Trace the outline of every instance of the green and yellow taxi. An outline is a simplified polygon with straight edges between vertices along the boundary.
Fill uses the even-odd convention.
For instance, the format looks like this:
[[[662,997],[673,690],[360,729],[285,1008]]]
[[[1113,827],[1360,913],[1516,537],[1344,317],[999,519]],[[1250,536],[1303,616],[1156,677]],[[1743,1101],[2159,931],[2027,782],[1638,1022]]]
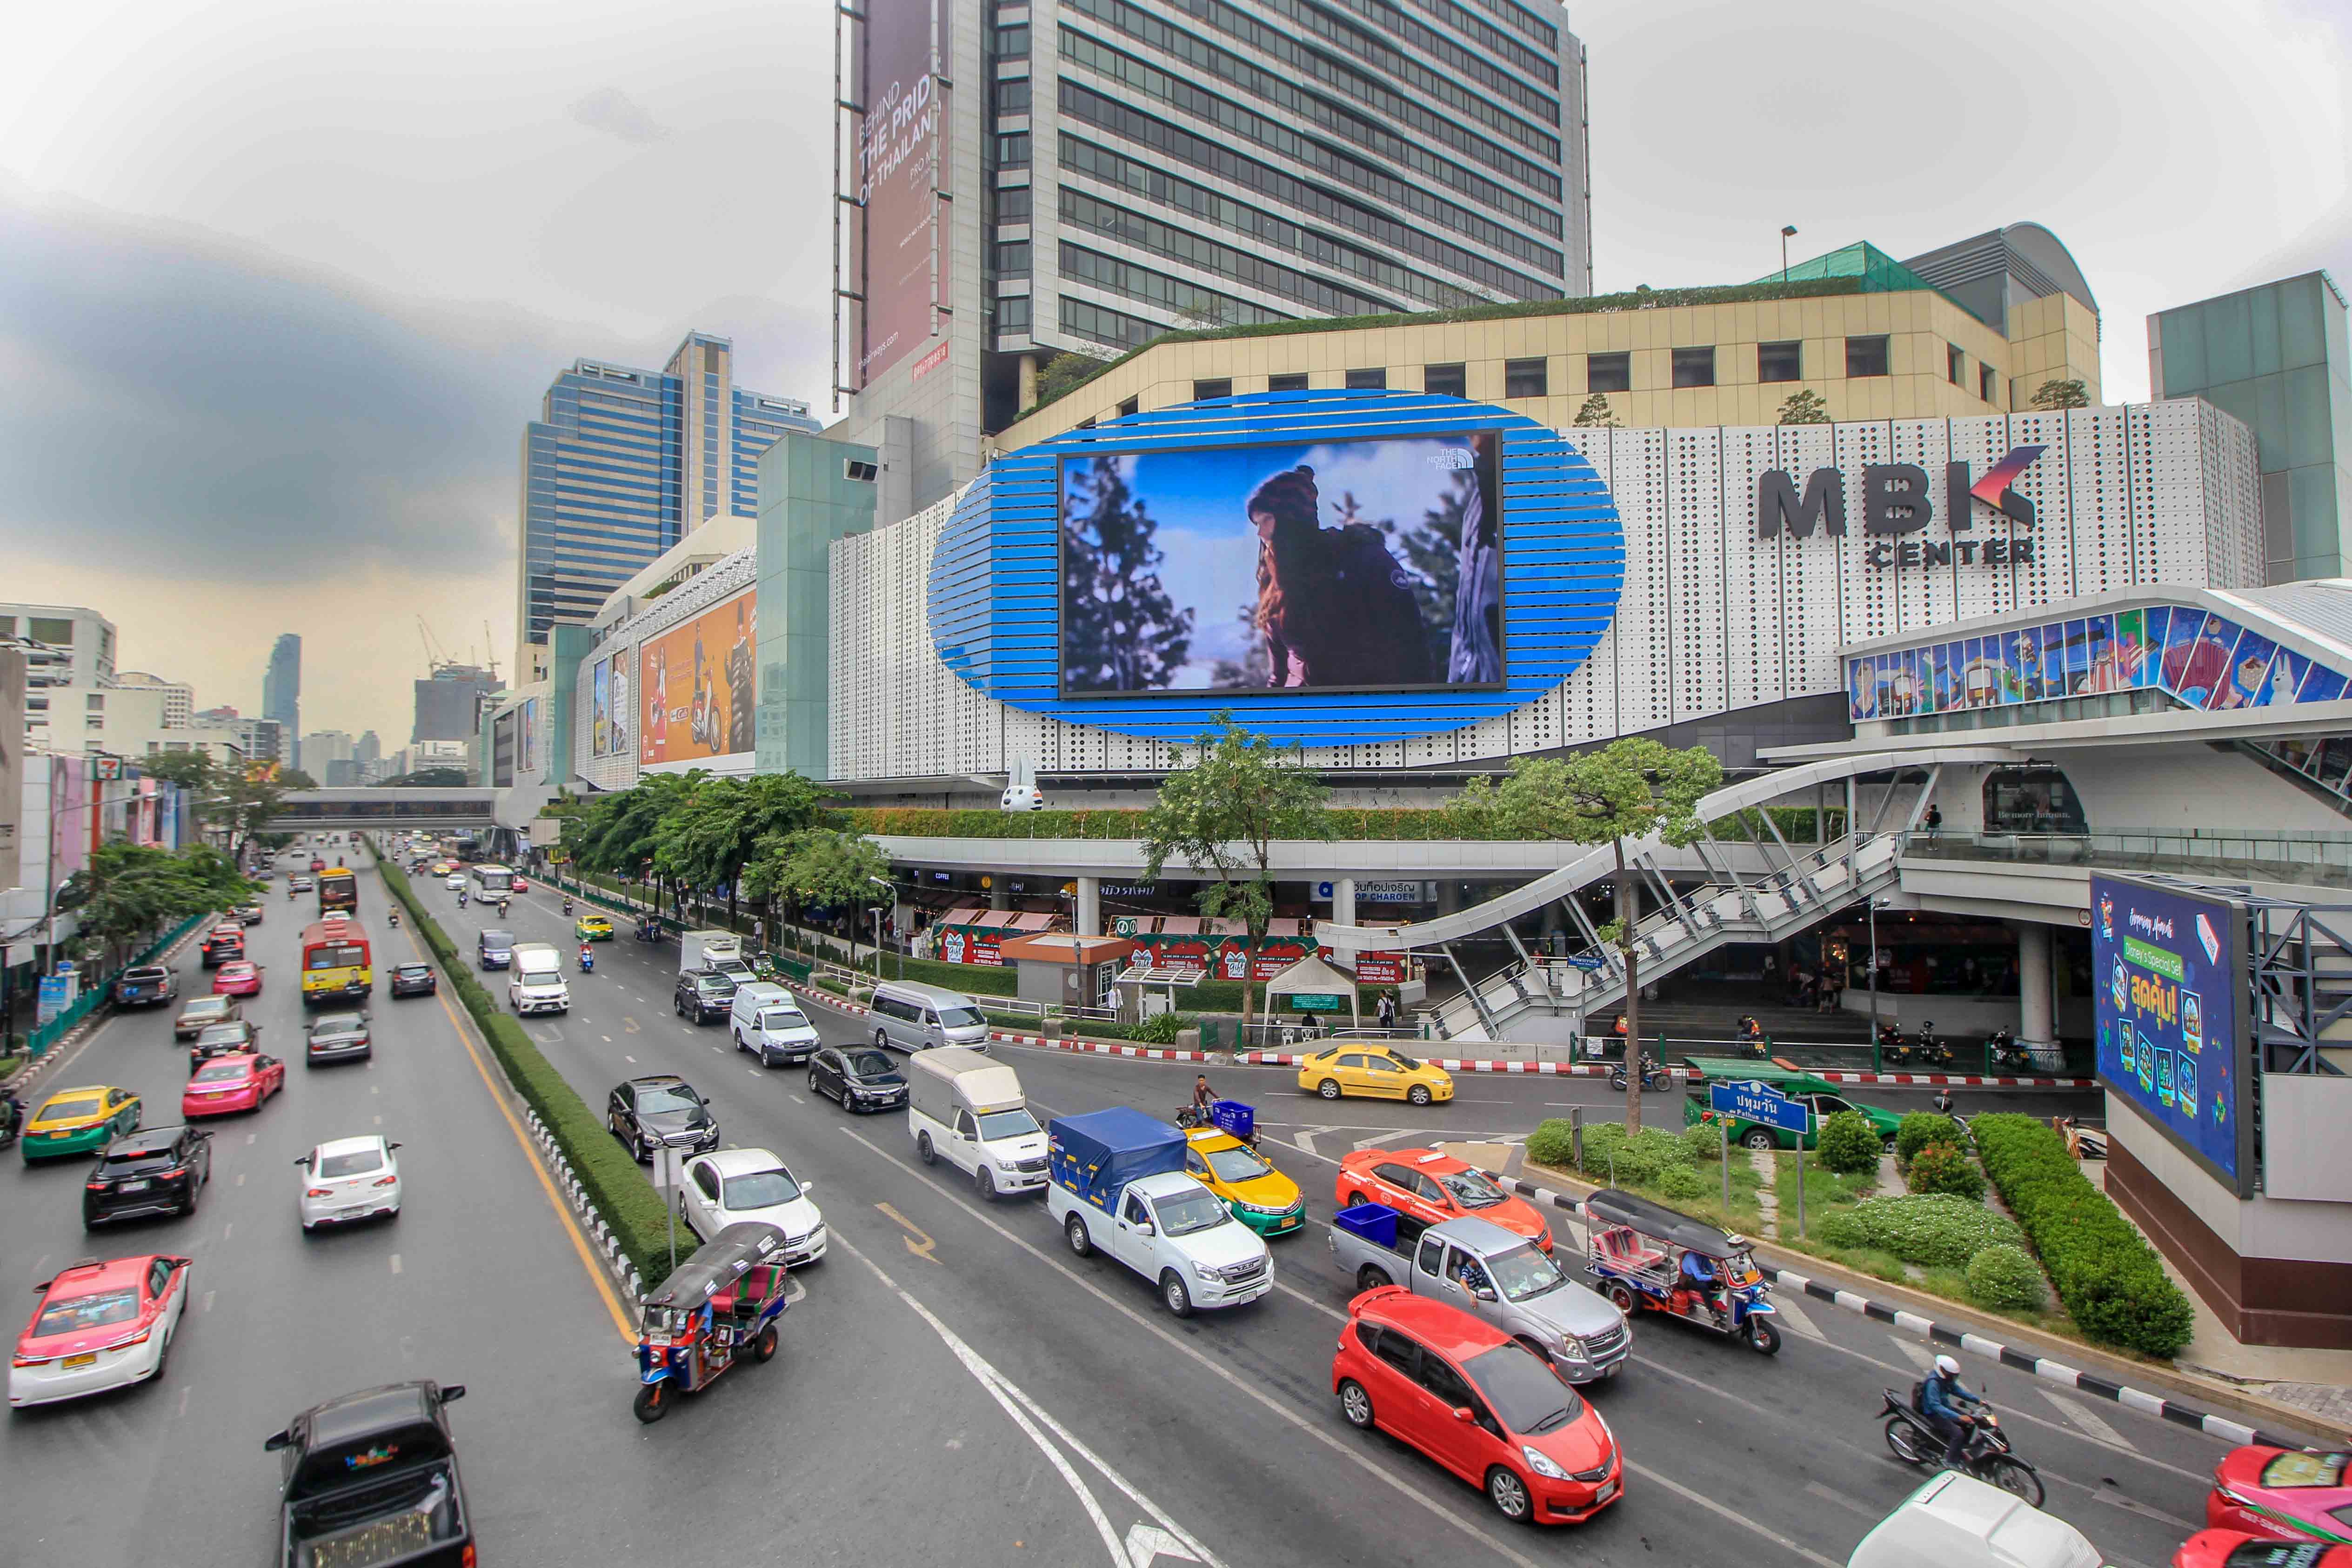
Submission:
[[[574,920],[573,937],[580,942],[614,940],[614,925],[607,916],[597,914],[586,914]]]
[[[20,1142],[24,1162],[87,1155],[102,1150],[115,1138],[139,1129],[143,1111],[140,1097],[130,1090],[102,1085],[62,1089],[51,1094],[29,1118]]]
[[[1222,1130],[1213,1127],[1192,1130],[1186,1134],[1185,1171],[1208,1187],[1245,1227],[1268,1239],[1301,1230],[1304,1224],[1304,1198],[1297,1185],[1259,1156],[1249,1145]]]

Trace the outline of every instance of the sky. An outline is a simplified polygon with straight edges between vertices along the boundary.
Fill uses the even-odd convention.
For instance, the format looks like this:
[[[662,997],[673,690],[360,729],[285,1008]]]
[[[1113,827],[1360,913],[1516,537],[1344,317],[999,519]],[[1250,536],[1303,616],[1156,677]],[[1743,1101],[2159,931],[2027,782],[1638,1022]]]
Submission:
[[[257,711],[262,665],[278,632],[305,637],[304,724],[405,739],[425,644],[512,660],[518,442],[551,376],[581,355],[657,367],[689,328],[734,338],[739,384],[828,407],[830,6],[812,1],[614,0],[92,0],[12,11],[0,78],[0,594],[92,606],[121,626],[123,664],[194,683],[199,701]],[[1597,287],[1746,280],[1778,266],[1780,226],[1798,225],[1797,259],[1865,237],[1898,257],[2019,219],[2049,224],[2083,265],[2105,313],[2103,374],[2111,401],[2145,396],[2147,312],[2320,266],[2352,285],[2352,7],[2335,0],[1888,5],[1860,0],[1786,0],[1778,5],[1618,0],[1570,8],[1589,53]]]

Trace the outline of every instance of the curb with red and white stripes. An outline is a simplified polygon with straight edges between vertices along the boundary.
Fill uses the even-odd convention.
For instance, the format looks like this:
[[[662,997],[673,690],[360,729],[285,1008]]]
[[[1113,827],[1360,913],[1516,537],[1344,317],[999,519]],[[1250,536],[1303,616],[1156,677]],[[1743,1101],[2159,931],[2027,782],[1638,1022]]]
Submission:
[[[1868,1073],[1823,1071],[1813,1075],[1835,1082],[1919,1086],[2011,1087],[2042,1089],[2088,1089],[2097,1087],[2095,1079],[1932,1074]],[[1212,1053],[1197,1051],[1140,1046],[992,1030],[991,1041],[1061,1051],[1167,1061],[1205,1063],[1213,1060]],[[1588,1077],[1606,1077],[1612,1070],[1612,1064],[1486,1059],[1429,1058],[1433,1064],[1449,1072]],[[785,982],[789,989],[847,1015],[866,1016],[871,1009],[803,983]],[[1301,1053],[1257,1051],[1234,1053],[1233,1061],[1239,1065],[1297,1068],[1307,1059]],[[1667,1069],[1668,1077],[1695,1081],[1699,1075],[1689,1069]]]

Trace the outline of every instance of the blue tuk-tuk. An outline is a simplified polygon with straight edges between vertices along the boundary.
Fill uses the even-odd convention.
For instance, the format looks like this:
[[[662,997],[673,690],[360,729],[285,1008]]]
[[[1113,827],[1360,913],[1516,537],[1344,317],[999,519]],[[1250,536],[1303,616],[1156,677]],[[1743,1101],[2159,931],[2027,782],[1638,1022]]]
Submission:
[[[1583,1202],[1588,1235],[1587,1267],[1599,1290],[1630,1319],[1636,1312],[1654,1311],[1687,1321],[1746,1343],[1761,1354],[1776,1354],[1781,1339],[1769,1298],[1769,1288],[1753,1260],[1748,1241],[1613,1187],[1594,1193]]]
[[[761,1364],[772,1359],[780,1344],[777,1320],[787,1309],[786,1238],[768,1224],[746,1221],[726,1226],[643,1300],[636,1356],[641,1385],[633,1406],[637,1419],[649,1425],[666,1415],[676,1394],[698,1392],[746,1354]]]

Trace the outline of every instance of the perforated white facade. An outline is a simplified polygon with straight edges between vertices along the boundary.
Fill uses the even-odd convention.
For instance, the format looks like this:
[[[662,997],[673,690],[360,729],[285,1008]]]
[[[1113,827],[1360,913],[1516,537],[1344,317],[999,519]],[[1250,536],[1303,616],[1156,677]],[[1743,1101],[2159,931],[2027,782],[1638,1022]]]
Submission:
[[[1612,489],[1626,535],[1626,583],[1612,627],[1578,674],[1514,714],[1434,737],[1308,753],[1316,766],[1339,770],[1478,763],[1842,691],[1840,646],[2133,585],[2248,588],[2261,583],[2261,526],[2253,437],[2242,423],[2199,401],[1963,419],[1723,429],[1562,431]],[[842,780],[909,779],[1003,772],[1022,758],[1045,773],[1153,770],[1169,760],[1154,743],[1011,709],[971,689],[935,656],[925,611],[930,555],[953,507],[950,499],[898,524],[832,546],[831,757],[832,776]],[[1889,539],[1865,532],[1861,511],[1865,464],[1916,464],[1930,476],[1936,518],[1911,540],[2031,538],[2029,562],[1872,566],[1869,555]],[[1847,533],[1758,538],[1757,479],[1769,469],[1787,471],[1798,484],[1823,465],[1840,469],[1847,500]],[[2047,448],[2011,486],[2035,508],[2034,527],[2015,527],[1979,506],[1967,532],[1950,529],[1944,487],[1945,463],[1964,460],[1977,476],[2023,444]]]

